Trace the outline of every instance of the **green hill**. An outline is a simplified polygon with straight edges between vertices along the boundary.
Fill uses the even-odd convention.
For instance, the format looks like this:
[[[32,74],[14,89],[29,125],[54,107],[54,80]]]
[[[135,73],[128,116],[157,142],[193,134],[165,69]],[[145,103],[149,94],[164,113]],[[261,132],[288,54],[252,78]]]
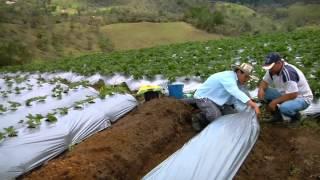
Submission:
[[[210,34],[206,32],[199,30],[195,28],[189,24],[182,22],[160,23],[153,23],[143,22],[141,23],[125,23],[108,25],[101,28],[101,31],[105,32],[110,39],[113,45],[115,50],[123,50],[145,48],[160,45],[188,42],[189,41],[206,41],[214,39],[218,39],[222,37],[221,35]]]
[[[115,50],[150,47],[157,45],[190,41],[208,40],[223,36],[236,36],[246,34],[260,34],[281,31],[289,31],[306,26],[318,27],[320,23],[319,4],[291,4],[284,6],[277,4],[272,4],[268,6],[252,6],[250,2],[240,1],[247,4],[238,4],[221,2],[213,3],[202,0],[110,0],[72,0],[68,1],[56,0],[38,0],[8,1],[1,0],[0,5],[0,66],[12,64],[22,64],[37,60],[43,60],[48,61],[70,56],[77,56],[91,52],[111,52]],[[190,24],[198,28],[198,29],[191,28]]]

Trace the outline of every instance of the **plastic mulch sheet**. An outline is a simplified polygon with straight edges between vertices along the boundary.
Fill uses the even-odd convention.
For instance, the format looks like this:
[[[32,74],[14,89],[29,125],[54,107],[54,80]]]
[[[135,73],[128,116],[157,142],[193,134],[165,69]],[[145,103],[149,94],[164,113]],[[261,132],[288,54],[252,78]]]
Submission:
[[[147,174],[143,179],[146,180],[190,180],[232,179],[251,150],[255,143],[258,137],[260,128],[254,111],[249,112],[245,112],[223,116],[217,119],[207,126],[202,132],[192,139],[181,148]]]
[[[0,141],[0,180],[13,179],[26,172],[42,164],[60,154],[71,146],[80,142],[91,135],[108,127],[119,118],[133,109],[138,103],[134,97],[128,94],[117,94],[109,96],[104,99],[100,99],[97,93],[94,89],[81,87],[77,89],[70,90],[68,94],[63,94],[62,99],[53,98],[51,89],[55,86],[44,83],[42,86],[34,87],[32,91],[22,90],[20,94],[14,95],[10,95],[6,98],[1,100],[1,104],[8,108],[11,101],[17,102],[21,104],[15,111],[9,110],[0,114],[0,124],[1,132],[4,128],[13,127],[17,132],[17,137],[7,137]],[[40,124],[34,128],[28,127],[26,116],[39,114],[46,115],[53,112],[58,108],[69,108],[67,115],[56,114],[57,122],[48,122],[42,119]],[[26,100],[37,95],[46,95],[45,102],[32,102],[31,107],[25,104]],[[80,108],[75,108],[75,103],[87,98],[88,96],[93,97],[95,102],[83,104]]]
[[[302,110],[302,114],[303,114],[310,117],[315,118],[320,118],[320,102],[318,99],[318,102],[315,102],[311,103],[311,104],[308,108],[303,111]]]

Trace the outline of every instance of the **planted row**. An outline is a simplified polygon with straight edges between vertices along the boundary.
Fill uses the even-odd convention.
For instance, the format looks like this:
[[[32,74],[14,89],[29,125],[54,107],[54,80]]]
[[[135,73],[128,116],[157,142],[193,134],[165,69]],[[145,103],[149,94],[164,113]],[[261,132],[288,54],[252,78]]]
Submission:
[[[124,52],[118,52],[107,54],[101,53],[66,59],[50,63],[37,63],[20,66],[15,66],[3,68],[2,71],[51,72],[61,71],[68,72],[75,72],[84,75],[92,75],[96,73],[107,76],[116,73],[121,73],[134,76],[136,79],[140,79],[144,76],[152,78],[156,75],[161,74],[168,78],[169,80],[173,80],[177,77],[188,76],[198,76],[204,79],[216,72],[230,69],[231,64],[237,64],[243,62],[249,62],[255,65],[255,72],[259,77],[263,76],[264,72],[260,66],[263,62],[264,57],[270,52],[276,51],[279,52],[291,63],[298,66],[306,75],[309,80],[314,93],[319,96],[320,83],[314,77],[319,77],[320,41],[320,30],[302,30],[289,33],[278,33],[254,36],[245,36],[238,38],[227,38],[222,40],[218,40],[205,42],[197,42],[163,46],[139,50],[132,50]]]

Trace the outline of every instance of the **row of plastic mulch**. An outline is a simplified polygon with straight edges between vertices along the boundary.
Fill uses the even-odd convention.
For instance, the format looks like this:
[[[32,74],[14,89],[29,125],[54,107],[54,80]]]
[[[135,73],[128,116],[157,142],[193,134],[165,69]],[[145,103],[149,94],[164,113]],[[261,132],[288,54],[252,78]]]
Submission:
[[[106,128],[122,116],[137,106],[138,103],[133,96],[126,94],[116,94],[102,99],[98,98],[98,92],[89,87],[84,87],[80,86],[74,89],[70,89],[66,94],[63,93],[61,99],[51,96],[53,92],[52,89],[60,83],[58,82],[54,84],[43,83],[39,83],[36,79],[31,77],[28,81],[17,84],[13,84],[9,87],[4,81],[0,82],[0,91],[12,92],[5,97],[1,97],[1,103],[3,107],[9,108],[13,101],[21,105],[15,110],[9,110],[0,114],[0,129],[2,130],[11,126],[15,129],[17,136],[13,137],[7,137],[0,142],[0,179],[13,179],[38,166],[55,157],[73,145],[79,143],[93,134]],[[55,111],[59,108],[68,108],[67,114],[56,114],[57,122],[48,122],[42,119],[40,124],[33,128],[28,127],[28,120],[27,116],[32,115],[40,114],[44,116]],[[27,107],[26,100],[39,96],[45,96],[45,102],[33,102]],[[83,100],[91,96],[94,102],[82,104],[81,108],[75,108],[75,103]],[[32,85],[32,91],[25,88],[21,90],[19,94],[15,94],[15,88],[27,87],[27,84]],[[59,84],[63,87],[66,85]]]
[[[217,119],[210,124],[199,134],[188,142],[183,147],[168,158],[143,177],[144,180],[194,180],[202,179],[203,180],[215,179],[219,180],[232,179],[253,147],[258,137],[260,128],[254,111],[245,112],[223,116]]]

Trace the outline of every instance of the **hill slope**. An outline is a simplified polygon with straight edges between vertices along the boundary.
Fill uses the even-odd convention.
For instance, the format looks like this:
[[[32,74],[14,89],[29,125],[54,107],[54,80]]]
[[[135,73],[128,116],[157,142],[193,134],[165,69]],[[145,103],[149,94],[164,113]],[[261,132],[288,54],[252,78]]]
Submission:
[[[183,22],[161,23],[154,23],[142,22],[140,23],[125,23],[108,25],[101,28],[101,31],[105,32],[110,39],[113,45],[115,50],[123,50],[144,48],[151,47],[159,45],[164,45],[177,43],[181,43],[191,41],[205,41],[222,38],[221,35],[212,34],[199,30],[195,28],[189,24]]]

